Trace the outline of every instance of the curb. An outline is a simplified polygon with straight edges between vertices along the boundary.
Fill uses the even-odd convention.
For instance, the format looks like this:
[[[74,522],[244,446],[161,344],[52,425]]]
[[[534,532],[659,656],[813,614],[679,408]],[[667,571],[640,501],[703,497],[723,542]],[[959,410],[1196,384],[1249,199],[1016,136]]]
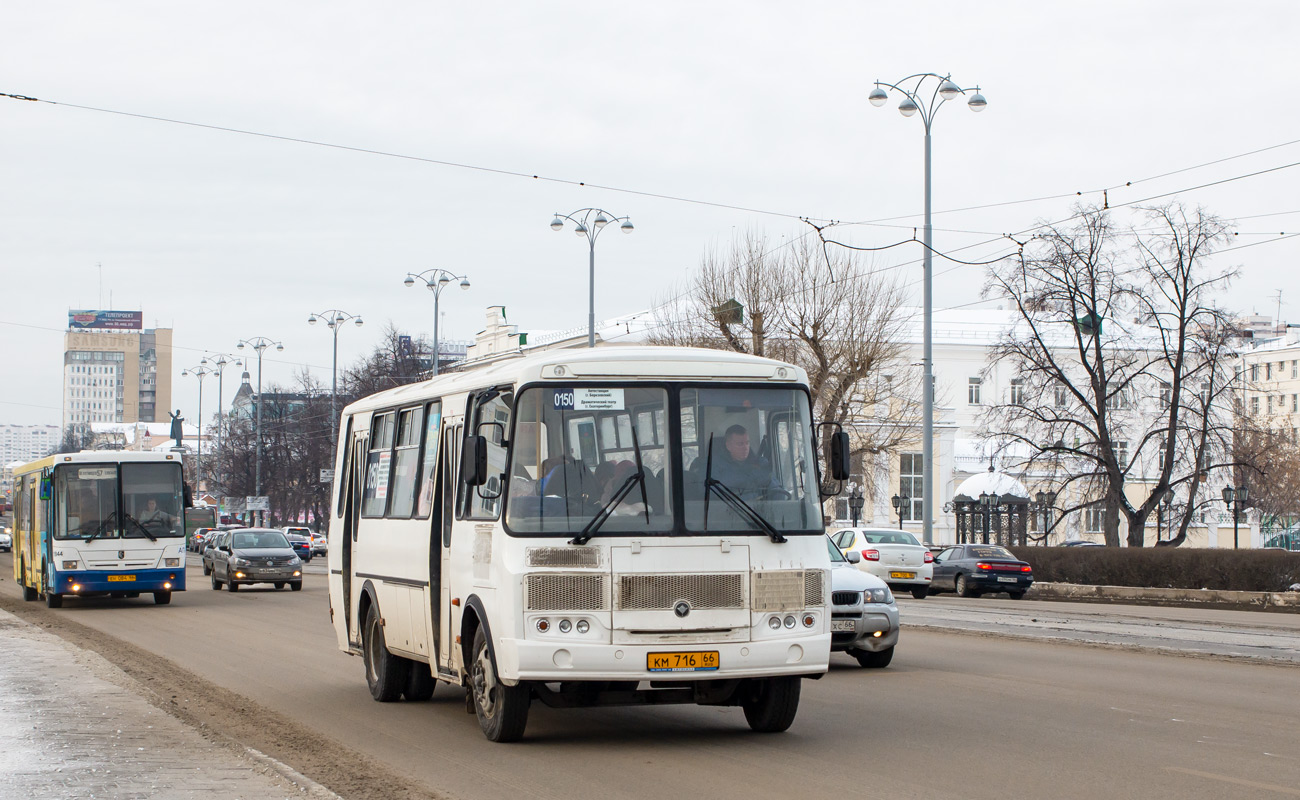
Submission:
[[[1300,592],[1251,592],[1201,589],[1170,589],[1166,588],[1090,585],[1043,582],[1034,584],[1027,593],[1027,598],[1038,599],[1085,600],[1108,602],[1129,602],[1163,604],[1213,605],[1293,611],[1300,611]]]

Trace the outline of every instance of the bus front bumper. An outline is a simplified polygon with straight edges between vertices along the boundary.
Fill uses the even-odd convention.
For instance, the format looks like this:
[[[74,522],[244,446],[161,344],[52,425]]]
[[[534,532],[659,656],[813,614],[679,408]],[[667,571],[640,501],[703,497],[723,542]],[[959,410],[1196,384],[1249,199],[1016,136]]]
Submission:
[[[112,571],[86,570],[57,572],[54,590],[57,594],[71,595],[84,595],[111,592],[185,591],[185,569],[181,568]]]
[[[674,645],[670,644],[636,645],[587,644],[513,639],[502,640],[496,647],[496,659],[503,681],[509,683],[521,680],[550,682],[559,681],[689,681],[793,675],[820,675],[828,671],[830,638],[828,634],[786,639],[708,644]],[[666,654],[717,653],[717,667],[651,670],[651,656],[660,656],[659,663]]]

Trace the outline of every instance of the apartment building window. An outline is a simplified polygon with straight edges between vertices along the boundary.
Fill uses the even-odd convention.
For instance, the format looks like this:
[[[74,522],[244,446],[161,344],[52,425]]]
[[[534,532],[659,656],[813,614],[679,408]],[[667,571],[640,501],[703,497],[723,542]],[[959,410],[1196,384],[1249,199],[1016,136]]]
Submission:
[[[1025,384],[1024,379],[1018,378],[1011,380],[1010,389],[1010,402],[1014,405],[1023,405],[1025,401]]]
[[[1127,468],[1128,464],[1128,447],[1129,443],[1126,441],[1119,441],[1115,443],[1115,449],[1116,459],[1120,469],[1123,470]]]
[[[981,391],[982,379],[979,377],[970,377],[968,380],[968,404],[973,405],[977,405],[981,404]]]
[[[1265,380],[1271,380],[1272,376],[1272,362],[1267,362],[1265,365]]]
[[[1298,394],[1291,394],[1291,410],[1293,414],[1300,410],[1300,405],[1298,405]]]
[[[1257,395],[1250,398],[1250,411],[1252,415],[1258,415],[1260,407],[1259,398]]]
[[[1266,397],[1266,409],[1268,414],[1273,414],[1273,397],[1270,395]]]
[[[1102,520],[1104,508],[1100,505],[1094,505],[1085,509],[1084,514],[1084,532],[1093,535],[1100,534],[1102,530]]]
[[[1300,377],[1300,361],[1292,360],[1291,363],[1291,378],[1295,379],[1296,378]]]
[[[922,453],[903,453],[900,457],[900,494],[910,498],[911,502],[899,509],[902,520],[920,519],[923,508],[923,476],[924,462]]]
[[[1259,364],[1250,364],[1250,380],[1253,382],[1257,382],[1259,379]]]
[[[1055,406],[1059,408],[1067,407],[1068,403],[1068,390],[1062,386],[1056,386],[1054,392]]]
[[[1160,382],[1159,398],[1160,408],[1168,408],[1171,403],[1172,392],[1172,388],[1170,383],[1163,381]]]

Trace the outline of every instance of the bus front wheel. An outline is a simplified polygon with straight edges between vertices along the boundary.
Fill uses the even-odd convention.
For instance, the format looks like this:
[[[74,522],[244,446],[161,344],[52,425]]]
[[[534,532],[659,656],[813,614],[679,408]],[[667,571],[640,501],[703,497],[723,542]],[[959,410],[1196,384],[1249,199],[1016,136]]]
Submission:
[[[484,629],[481,625],[476,631],[473,644],[473,658],[470,668],[470,686],[475,712],[484,735],[492,742],[513,742],[521,739],[527,723],[531,694],[529,688],[523,682],[512,687],[501,683],[486,638]]]
[[[367,610],[364,626],[363,655],[368,686],[373,699],[380,702],[394,702],[399,699],[406,685],[408,662],[404,659],[393,655],[387,650],[382,625],[377,606],[373,604]]]
[[[47,607],[53,609],[61,608],[63,604],[63,595],[51,592],[47,592],[45,595],[46,603]]]
[[[152,593],[156,605],[165,605],[170,604],[172,595],[171,591],[160,591]]]
[[[801,688],[801,677],[775,677],[755,681],[749,696],[742,701],[742,706],[746,719],[752,730],[767,733],[783,732],[791,726],[797,712]]]

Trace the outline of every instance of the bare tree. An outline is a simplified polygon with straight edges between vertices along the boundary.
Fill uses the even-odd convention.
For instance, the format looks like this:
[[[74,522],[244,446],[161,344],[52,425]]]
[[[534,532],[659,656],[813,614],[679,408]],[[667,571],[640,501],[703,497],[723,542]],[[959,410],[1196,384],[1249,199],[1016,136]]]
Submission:
[[[344,369],[340,377],[340,408],[348,401],[367,396],[383,390],[420,380],[429,368],[429,362],[421,355],[432,351],[426,337],[404,334],[389,320],[382,333],[380,340],[373,350],[352,366]]]
[[[985,295],[1011,300],[1020,318],[993,350],[991,362],[1009,362],[1021,384],[1009,401],[989,408],[984,423],[989,431],[1028,455],[1026,468],[1047,472],[1058,486],[1058,497],[1082,498],[1062,509],[1066,513],[1086,508],[1099,509],[1106,543],[1118,547],[1120,515],[1127,521],[1129,546],[1143,546],[1145,522],[1170,488],[1185,490],[1190,498],[1177,540],[1183,541],[1208,469],[1231,464],[1232,422],[1229,334],[1231,327],[1215,300],[1235,273],[1210,269],[1204,262],[1228,236],[1222,220],[1173,205],[1142,210],[1145,229],[1121,232],[1114,229],[1109,211],[1083,207],[1071,227],[1050,226],[1027,246],[1022,259],[993,267]]]
[[[815,413],[819,419],[843,423],[852,433],[857,460],[891,451],[915,436],[915,399],[906,388],[915,382],[886,379],[907,371],[903,329],[908,321],[901,284],[869,269],[853,253],[841,250],[829,252],[815,239],[803,236],[785,247],[774,247],[764,235],[752,231],[733,241],[728,251],[708,250],[685,288],[661,307],[661,324],[650,340],[657,344],[703,347],[762,355],[796,364],[807,370]],[[863,480],[872,481],[868,470]]]
[[[73,453],[92,448],[94,444],[95,438],[91,425],[87,423],[71,423],[63,429],[63,434],[59,444],[49,455],[60,453]]]

